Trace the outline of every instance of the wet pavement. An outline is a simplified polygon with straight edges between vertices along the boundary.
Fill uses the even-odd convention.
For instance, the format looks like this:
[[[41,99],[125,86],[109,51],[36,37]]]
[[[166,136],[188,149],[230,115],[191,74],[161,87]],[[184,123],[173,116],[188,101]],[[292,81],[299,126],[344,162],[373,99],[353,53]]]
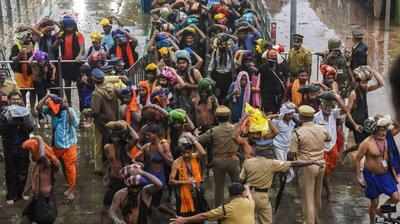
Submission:
[[[369,61],[371,65],[385,74],[392,56],[400,51],[398,27],[392,27],[388,33],[383,30],[383,22],[372,19],[369,12],[361,5],[359,0],[298,0],[298,32],[305,36],[305,46],[315,52],[327,49],[327,40],[332,37],[340,37],[344,42],[346,47],[351,48],[351,29],[358,26],[366,32],[366,42],[369,46]],[[91,153],[93,149],[93,132],[90,128],[80,131],[78,191],[77,199],[70,204],[63,201],[62,192],[67,188],[62,174],[58,174],[56,192],[59,208],[59,217],[56,223],[69,223],[73,224],[86,223],[100,223],[100,214],[104,189],[102,179],[92,174],[93,166],[91,162]],[[133,0],[86,0],[52,1],[44,0],[42,1],[32,1],[32,5],[37,7],[29,7],[31,18],[37,18],[41,15],[51,14],[55,19],[61,12],[72,10],[77,14],[80,20],[79,26],[82,32],[86,33],[99,28],[97,22],[103,16],[111,12],[121,18],[122,22],[128,25],[132,32],[138,35],[141,48],[144,45],[148,28],[148,18],[139,15],[137,2]],[[332,198],[330,202],[324,200],[322,211],[323,224],[368,223],[367,210],[368,201],[363,197],[362,191],[355,182],[353,168],[348,160],[343,164],[339,164],[337,169],[332,178]],[[291,182],[286,190],[281,206],[275,218],[277,223],[286,224],[301,223],[301,205],[296,195],[295,184]],[[290,7],[287,0],[266,0],[273,14],[273,19],[278,22],[278,42],[288,46],[289,41],[289,21]],[[1,191],[0,210],[0,223],[18,223],[25,202],[19,202],[13,207],[6,206],[4,202],[5,189],[2,163],[0,163],[0,187]],[[387,89],[377,91],[369,96],[370,113],[390,113],[389,90]],[[212,183],[208,182],[207,189],[212,189]],[[158,220],[153,223],[165,223],[167,222]],[[211,199],[211,190],[206,196]]]

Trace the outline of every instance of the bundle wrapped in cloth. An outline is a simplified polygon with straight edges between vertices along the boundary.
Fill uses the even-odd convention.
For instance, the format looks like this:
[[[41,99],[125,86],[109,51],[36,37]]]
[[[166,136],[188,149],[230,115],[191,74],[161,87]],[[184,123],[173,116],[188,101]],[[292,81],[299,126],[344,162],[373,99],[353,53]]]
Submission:
[[[268,117],[259,109],[255,108],[248,104],[246,104],[245,107],[245,111],[247,115],[246,120],[244,123],[248,131],[248,132],[252,133],[257,132],[261,132],[263,136],[269,133],[270,129],[268,121]]]

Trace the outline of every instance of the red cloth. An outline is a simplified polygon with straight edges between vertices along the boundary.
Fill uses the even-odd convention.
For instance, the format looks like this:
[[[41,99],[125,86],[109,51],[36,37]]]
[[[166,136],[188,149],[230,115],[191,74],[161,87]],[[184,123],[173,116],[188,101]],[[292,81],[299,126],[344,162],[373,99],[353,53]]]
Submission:
[[[327,152],[324,153],[324,159],[326,164],[325,165],[325,175],[327,176],[331,175],[335,168],[336,168],[337,162],[339,155],[338,148],[338,144],[336,144],[332,149],[331,151]]]
[[[130,43],[128,42],[127,42],[124,48],[125,48],[125,52],[123,53],[121,46],[116,46],[116,50],[115,54],[117,58],[124,60],[124,59],[123,55],[125,54],[127,56],[128,60],[128,65],[131,66],[135,63],[136,60],[135,60]]]
[[[66,34],[64,41],[64,52],[63,59],[68,60],[72,60],[74,59],[73,44],[73,34]],[[84,38],[82,34],[80,33],[76,33],[79,45],[80,46],[82,47],[84,43]]]

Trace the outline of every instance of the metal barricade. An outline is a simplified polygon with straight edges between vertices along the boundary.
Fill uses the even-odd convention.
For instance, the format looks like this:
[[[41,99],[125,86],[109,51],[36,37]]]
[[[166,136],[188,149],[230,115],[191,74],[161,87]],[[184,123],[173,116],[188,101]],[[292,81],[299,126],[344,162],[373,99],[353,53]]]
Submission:
[[[128,79],[132,82],[132,85],[136,85],[141,81],[145,79],[145,67],[147,63],[147,55],[140,57],[136,62],[136,63],[129,68],[127,72]]]

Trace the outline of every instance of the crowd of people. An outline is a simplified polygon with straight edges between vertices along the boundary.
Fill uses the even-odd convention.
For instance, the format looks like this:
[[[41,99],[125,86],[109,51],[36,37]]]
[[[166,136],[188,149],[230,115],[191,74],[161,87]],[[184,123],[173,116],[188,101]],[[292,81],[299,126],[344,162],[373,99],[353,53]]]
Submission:
[[[357,181],[365,188],[366,197],[371,200],[369,211],[371,223],[375,223],[375,216],[381,214],[378,197],[383,193],[390,197],[387,203],[397,203],[400,199],[397,187],[400,169],[400,157],[393,138],[399,131],[397,123],[385,115],[369,116],[367,94],[384,86],[383,76],[368,66],[367,59],[368,48],[363,41],[363,34],[359,29],[353,32],[354,46],[347,52],[339,39],[329,39],[327,51],[316,54],[323,59],[319,69],[323,77],[321,81],[311,81],[312,53],[302,46],[304,36],[296,33],[293,37],[293,46],[286,55],[282,45],[272,43],[262,32],[260,16],[249,0],[237,1],[225,0],[212,4],[194,0],[179,0],[173,1],[153,0],[151,12],[152,29],[146,52],[145,78],[136,84],[127,71],[140,59],[136,49],[138,41],[115,17],[103,18],[99,23],[103,30],[90,33],[91,46],[85,47],[85,35],[78,31],[76,18],[65,14],[59,22],[45,18],[33,26],[21,26],[16,32],[16,40],[10,55],[16,84],[6,78],[6,72],[0,70],[0,89],[1,103],[0,130],[4,146],[7,204],[11,206],[19,199],[30,200],[23,213],[26,223],[53,223],[57,216],[54,188],[59,186],[55,181],[56,173],[62,170],[68,186],[64,194],[66,200],[74,200],[77,193],[77,165],[79,152],[78,131],[93,123],[96,143],[92,148],[94,178],[103,177],[105,190],[100,223],[137,224],[151,223],[151,212],[155,209],[174,215],[171,223],[200,223],[217,220],[223,223],[250,223],[269,224],[273,222],[270,192],[275,178],[282,185],[291,182],[296,184],[302,203],[304,224],[321,223],[322,192],[325,191],[328,202],[331,196],[330,178],[341,156],[354,151]],[[33,130],[50,119],[51,141],[47,141]],[[76,82],[79,99],[79,108],[71,107],[71,85]],[[206,200],[204,186],[205,181],[213,182],[213,200]],[[354,133],[354,147],[351,143],[347,129]],[[62,60],[61,66],[49,60]],[[228,183],[229,200],[224,193]],[[59,90],[60,83],[64,83],[65,91]],[[166,208],[166,204],[176,206],[173,210]],[[28,91],[30,108],[26,107]],[[29,174],[30,160],[34,165]]]

